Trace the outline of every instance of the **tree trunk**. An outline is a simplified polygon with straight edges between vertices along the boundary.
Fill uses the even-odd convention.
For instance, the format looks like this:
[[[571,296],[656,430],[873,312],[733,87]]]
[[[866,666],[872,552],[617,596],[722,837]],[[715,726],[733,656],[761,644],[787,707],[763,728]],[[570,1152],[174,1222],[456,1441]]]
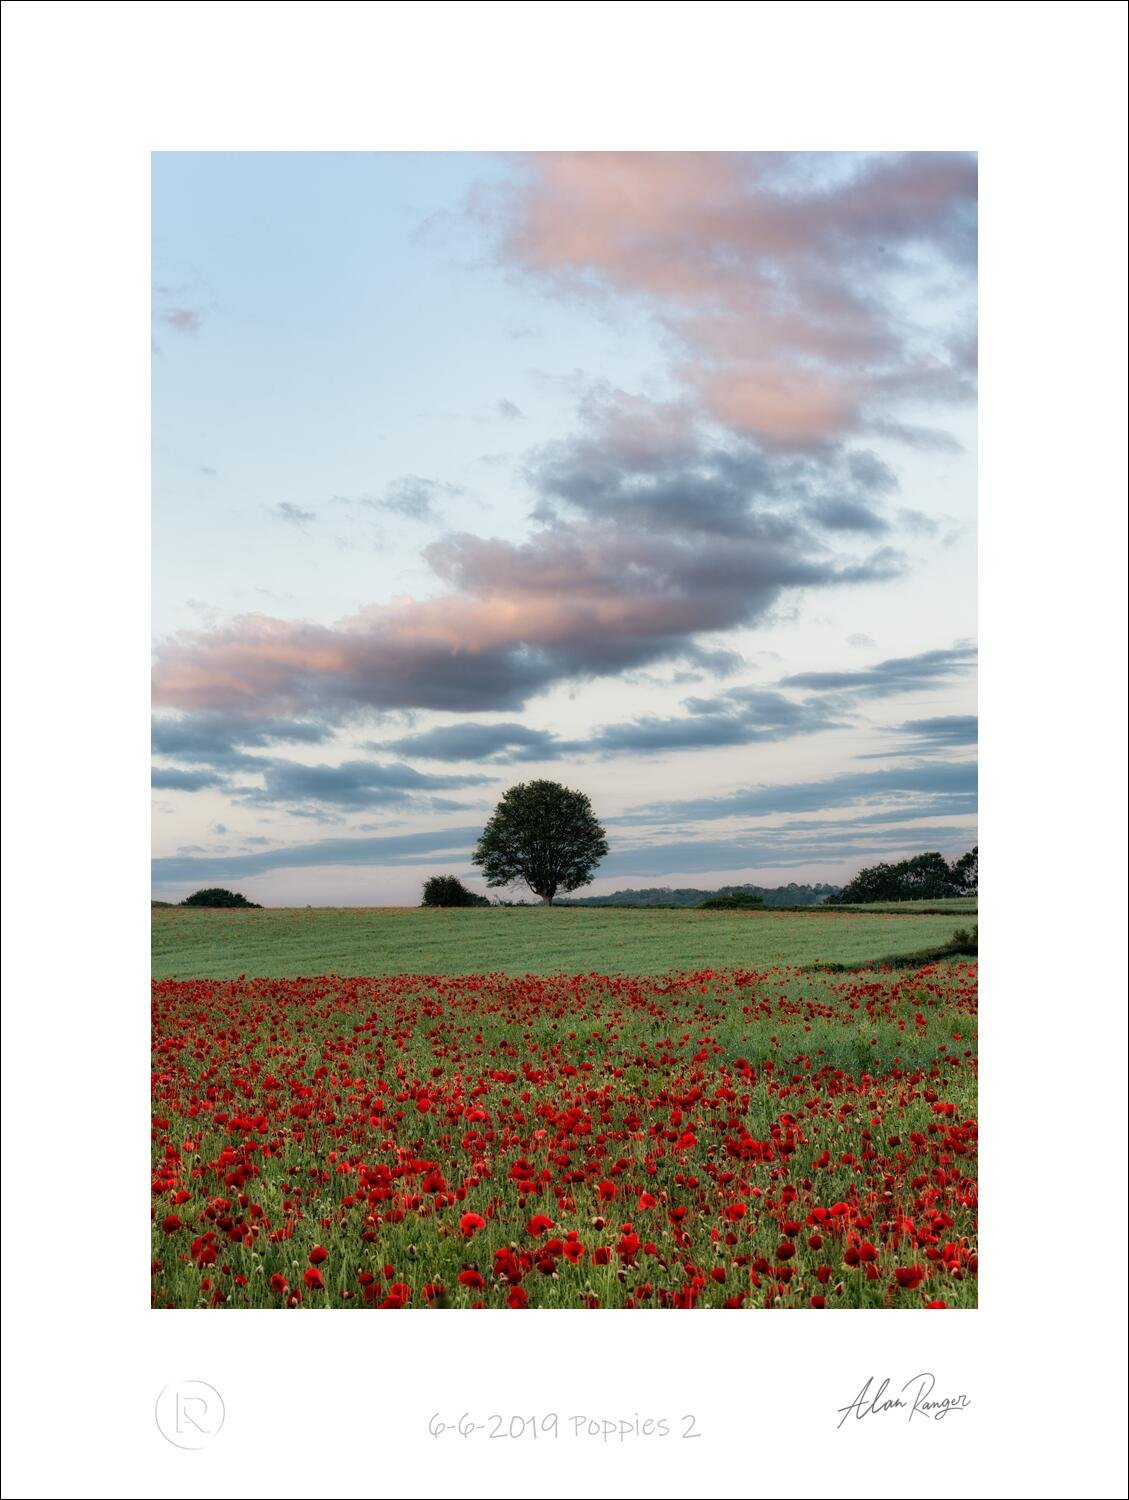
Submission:
[[[547,906],[551,906],[553,901],[553,895],[543,895],[541,898],[541,904]]]

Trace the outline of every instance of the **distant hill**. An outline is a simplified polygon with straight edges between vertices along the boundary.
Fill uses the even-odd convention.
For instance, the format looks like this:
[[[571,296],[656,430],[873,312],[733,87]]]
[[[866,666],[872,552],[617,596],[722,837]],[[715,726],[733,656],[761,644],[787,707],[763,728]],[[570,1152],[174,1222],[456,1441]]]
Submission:
[[[630,888],[605,895],[563,899],[558,898],[555,904],[559,906],[598,906],[695,907],[708,897],[744,893],[762,896],[766,906],[798,906],[819,905],[838,894],[841,888],[830,884],[791,884],[770,888],[752,884],[728,885],[716,889],[674,888],[665,887],[636,889]]]

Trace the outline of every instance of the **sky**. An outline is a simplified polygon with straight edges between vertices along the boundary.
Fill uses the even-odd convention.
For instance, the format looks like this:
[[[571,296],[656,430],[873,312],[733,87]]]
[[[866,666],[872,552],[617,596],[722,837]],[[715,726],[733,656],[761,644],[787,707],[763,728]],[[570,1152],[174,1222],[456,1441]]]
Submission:
[[[484,890],[469,854],[497,798],[516,781],[548,776],[589,794],[611,847],[586,894],[633,886],[844,881],[864,865],[934,848],[955,856],[976,842],[976,160],[966,154],[728,153],[166,153],[153,156],[153,896],[173,901],[204,885],[227,885],[266,905],[414,905],[427,875],[449,872]]]

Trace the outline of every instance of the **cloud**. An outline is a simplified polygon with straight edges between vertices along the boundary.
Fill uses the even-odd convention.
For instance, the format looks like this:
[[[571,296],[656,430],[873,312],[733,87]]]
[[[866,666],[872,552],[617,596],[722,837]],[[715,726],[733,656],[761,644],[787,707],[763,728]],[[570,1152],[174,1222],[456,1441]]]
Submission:
[[[890,728],[889,732],[907,741],[900,748],[860,755],[858,759],[880,759],[969,746],[978,743],[978,718],[974,715],[950,715],[909,720]]]
[[[320,744],[331,738],[331,730],[323,724],[282,719],[260,719],[253,721],[220,714],[204,713],[188,716],[155,716],[152,723],[152,749],[155,754],[193,763],[201,763],[230,772],[242,769],[256,770],[261,764],[259,757],[247,754],[247,749],[259,749],[280,744]]]
[[[442,497],[452,498],[462,492],[455,486],[409,474],[389,484],[383,498],[375,502],[377,506],[414,521],[434,521],[439,518],[435,502]]]
[[[926,271],[948,287],[971,275],[975,162],[944,154],[849,156],[600,153],[522,158],[520,188],[503,206],[499,228],[507,256],[556,283],[644,297],[691,355],[673,400],[658,402],[603,388],[586,391],[574,435],[526,455],[535,529],[524,538],[450,534],[424,548],[423,556],[444,593],[375,604],[328,625],[251,613],[221,626],[178,634],[158,643],[153,701],[182,711],[346,721],[378,709],[419,708],[457,712],[512,712],[557,683],[620,674],[667,662],[726,672],[739,661],[717,636],[770,619],[788,593],[894,580],[908,564],[896,545],[895,476],[880,456],[850,441],[880,419],[891,391],[954,397],[967,388],[970,354],[960,319],[923,329],[908,316],[908,291]],[[457,489],[408,475],[366,503],[416,521],[435,521],[437,499]]]
[[[181,633],[158,643],[153,701],[164,708],[260,716],[317,716],[338,721],[365,710],[410,707],[466,711],[514,709],[561,679],[596,677],[675,658],[714,660],[694,637],[762,620],[788,588],[841,586],[898,577],[903,564],[897,552],[885,547],[857,556],[834,555],[797,519],[765,513],[748,517],[737,534],[640,527],[613,511],[584,525],[554,523],[524,542],[459,533],[427,546],[423,556],[450,591],[445,597],[373,605],[328,627],[252,614],[211,630]]]
[[[806,525],[834,532],[882,533],[891,527],[877,507],[899,487],[893,471],[873,452],[830,443],[811,453],[776,453],[748,439],[707,435],[684,403],[658,403],[612,389],[596,388],[581,401],[581,428],[569,439],[542,447],[526,465],[527,478],[541,498],[534,514],[544,521],[556,522],[560,502],[586,517],[604,518],[613,512],[621,525],[654,526],[691,537],[698,533],[756,541],[769,534],[780,540],[799,537]]]
[[[941,823],[874,829],[869,815],[818,828],[798,823],[749,836],[738,834],[702,839],[625,839],[612,833],[612,849],[599,868],[600,876],[651,875],[837,863],[917,852],[926,845],[955,855],[975,843],[975,828],[967,819],[959,825]],[[152,880],[156,887],[211,883],[226,884],[278,870],[340,866],[437,867],[443,863],[460,868],[465,877],[475,877],[469,858],[481,830],[481,823],[398,836],[328,838],[234,855],[160,857],[152,860]]]
[[[837,864],[847,860],[867,861],[919,852],[926,845],[951,855],[962,852],[975,842],[974,826],[941,825],[860,833],[845,827],[841,833],[801,839],[766,835],[753,839],[738,837],[643,844],[627,849],[614,848],[600,866],[600,876],[663,875],[712,871]]]
[[[161,321],[178,334],[194,336],[199,332],[203,323],[203,314],[201,310],[190,307],[171,307],[161,313]]]
[[[496,409],[499,416],[506,420],[520,420],[524,418],[524,412],[511,399],[503,398],[496,403]]]
[[[341,865],[354,866],[415,863],[433,860],[436,856],[449,854],[467,861],[483,827],[479,824],[417,833],[378,837],[324,839],[245,854],[214,858],[159,857],[152,860],[152,877],[155,884],[170,884],[207,878],[237,878],[263,874],[276,869]]]
[[[336,765],[309,765],[281,759],[263,759],[257,767],[263,777],[263,787],[241,787],[232,794],[238,802],[255,805],[303,805],[311,809],[361,810],[378,807],[407,806],[417,810],[450,810],[464,806],[435,797],[436,792],[489,784],[491,778],[478,775],[426,775],[403,763],[386,764],[355,759]]]
[[[376,751],[387,750],[419,758],[443,761],[479,761],[493,759],[505,760],[551,758],[556,754],[556,737],[548,731],[537,730],[515,722],[491,724],[465,722],[435,727],[382,744],[371,744],[365,747]]]
[[[812,671],[793,674],[780,679],[779,685],[821,692],[848,692],[871,696],[884,696],[912,691],[950,681],[973,668],[978,653],[975,646],[959,643],[951,648],[926,651],[910,657],[887,659],[865,669],[838,671]]]
[[[740,789],[720,795],[657,803],[630,811],[614,822],[644,824],[665,818],[698,821],[746,816],[757,817],[842,807],[876,799],[913,793],[946,798],[967,798],[975,793],[977,785],[977,763],[941,761],[894,769],[846,773],[822,780]]]
[[[285,522],[300,526],[316,520],[316,513],[302,508],[290,502],[283,502],[279,503],[272,508],[272,513],[277,517]]]
[[[154,790],[169,790],[196,791],[224,785],[224,778],[217,772],[206,770],[188,770],[181,768],[153,767],[151,774],[151,785]]]
[[[839,721],[819,702],[794,702],[780,693],[741,686],[709,699],[691,698],[684,702],[690,713],[677,717],[643,716],[634,720],[602,726],[585,741],[568,743],[566,750],[612,755],[625,753],[642,754],[780,741],[841,726]]]
[[[783,740],[840,726],[840,721],[819,701],[797,703],[776,692],[740,686],[709,699],[686,699],[688,714],[668,717],[649,715],[601,726],[584,739],[567,739],[514,722],[490,725],[473,722],[440,726],[382,744],[374,743],[365,748],[445,761],[490,760],[499,763],[551,760],[561,757],[635,755]]]
[[[642,300],[685,353],[674,370],[688,394],[724,425],[788,447],[818,444],[877,422],[897,422],[891,412],[904,400],[960,401],[971,395],[971,298],[975,256],[976,162],[971,155],[937,152],[903,153],[565,152],[517,157],[518,182],[477,192],[469,208],[497,231],[502,258],[576,296],[624,295]]]

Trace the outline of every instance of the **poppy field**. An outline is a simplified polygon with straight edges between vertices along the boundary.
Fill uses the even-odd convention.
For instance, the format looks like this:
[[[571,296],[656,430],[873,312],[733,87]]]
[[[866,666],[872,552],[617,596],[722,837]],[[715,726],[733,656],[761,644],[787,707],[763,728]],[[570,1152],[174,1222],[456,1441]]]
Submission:
[[[674,1308],[958,1308],[976,1305],[976,964],[946,963],[923,968],[829,975],[783,967],[682,972],[655,978],[599,975],[157,980],[153,982],[152,1303],[155,1308],[396,1309]]]

